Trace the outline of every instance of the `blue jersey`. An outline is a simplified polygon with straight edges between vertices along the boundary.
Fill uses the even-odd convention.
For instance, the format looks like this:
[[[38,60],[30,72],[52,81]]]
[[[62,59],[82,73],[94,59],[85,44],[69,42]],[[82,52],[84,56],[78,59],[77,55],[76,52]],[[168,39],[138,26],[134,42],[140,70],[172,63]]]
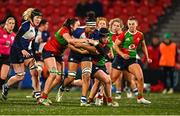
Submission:
[[[85,27],[79,27],[81,28],[77,28],[73,33],[73,37],[74,37],[78,39],[85,38],[98,40],[99,38],[99,32],[95,30],[94,32],[88,35],[85,33]]]
[[[19,30],[20,31],[18,31],[16,36],[15,39],[13,46],[13,47],[18,49],[20,51],[24,49],[24,50],[28,50],[32,49],[31,46],[32,48],[31,44],[32,46],[32,40],[34,40],[37,34],[37,30],[38,31],[35,27],[30,24],[30,21],[26,21],[23,23],[22,24]]]
[[[43,42],[47,42],[49,37],[50,37],[50,32],[48,31],[43,31],[42,34],[42,38]]]

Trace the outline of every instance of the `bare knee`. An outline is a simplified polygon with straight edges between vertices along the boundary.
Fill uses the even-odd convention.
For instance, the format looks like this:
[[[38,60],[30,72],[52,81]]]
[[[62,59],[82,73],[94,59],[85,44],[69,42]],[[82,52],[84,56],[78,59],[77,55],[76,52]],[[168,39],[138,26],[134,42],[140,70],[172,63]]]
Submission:
[[[108,78],[106,78],[104,82],[107,86],[107,84],[110,85],[111,84],[111,80]]]
[[[16,76],[18,81],[22,81],[24,79],[25,73],[26,72],[20,72],[16,73]]]

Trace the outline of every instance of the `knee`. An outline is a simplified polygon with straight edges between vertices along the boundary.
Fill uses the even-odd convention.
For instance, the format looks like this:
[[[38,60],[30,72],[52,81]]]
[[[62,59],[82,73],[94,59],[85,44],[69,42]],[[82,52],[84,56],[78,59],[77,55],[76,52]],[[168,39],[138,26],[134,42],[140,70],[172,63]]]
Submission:
[[[90,78],[91,72],[91,68],[85,67],[87,68],[82,69],[82,77],[85,78]]]
[[[111,79],[107,78],[105,80],[105,84],[106,84],[110,85],[111,83]]]
[[[20,81],[24,79],[25,73],[26,72],[19,72],[17,73],[16,74],[17,80]]]

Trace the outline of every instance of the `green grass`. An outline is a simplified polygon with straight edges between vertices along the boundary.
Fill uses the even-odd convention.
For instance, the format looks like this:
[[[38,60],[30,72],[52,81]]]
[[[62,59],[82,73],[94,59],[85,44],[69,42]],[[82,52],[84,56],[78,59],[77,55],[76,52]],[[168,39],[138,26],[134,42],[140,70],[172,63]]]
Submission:
[[[56,115],[107,115],[118,115],[122,114],[127,115],[145,115],[149,114],[153,115],[157,114],[166,115],[170,114],[173,115],[180,115],[180,94],[178,93],[170,95],[164,95],[156,93],[151,94],[145,97],[153,103],[149,105],[137,104],[135,99],[129,99],[125,98],[125,95],[123,95],[122,99],[118,101],[120,106],[118,108],[103,106],[99,107],[95,106],[87,107],[81,107],[79,106],[80,102],[80,91],[76,92],[68,92],[64,95],[62,103],[57,103],[55,102],[55,98],[56,92],[52,92],[49,97],[53,101],[53,105],[46,107],[48,106],[37,105],[35,100],[32,98],[26,98],[26,96],[31,94],[31,90],[10,90],[9,97],[7,101],[0,101],[0,114],[9,115],[16,115],[14,114],[22,115],[29,114],[27,115],[34,114],[42,114],[49,115],[47,114]]]

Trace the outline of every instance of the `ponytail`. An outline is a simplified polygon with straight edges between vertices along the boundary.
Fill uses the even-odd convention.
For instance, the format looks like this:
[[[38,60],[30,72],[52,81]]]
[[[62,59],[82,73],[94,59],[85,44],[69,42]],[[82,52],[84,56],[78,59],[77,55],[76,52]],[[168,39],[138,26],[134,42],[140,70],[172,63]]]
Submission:
[[[72,26],[79,20],[76,18],[69,18],[66,20],[65,21],[63,24],[63,27],[69,28],[68,29],[70,32],[71,35],[72,33],[71,25]]]
[[[33,10],[35,9],[33,8],[28,8],[23,14],[23,20],[27,20],[26,21],[31,19],[31,15]]]

